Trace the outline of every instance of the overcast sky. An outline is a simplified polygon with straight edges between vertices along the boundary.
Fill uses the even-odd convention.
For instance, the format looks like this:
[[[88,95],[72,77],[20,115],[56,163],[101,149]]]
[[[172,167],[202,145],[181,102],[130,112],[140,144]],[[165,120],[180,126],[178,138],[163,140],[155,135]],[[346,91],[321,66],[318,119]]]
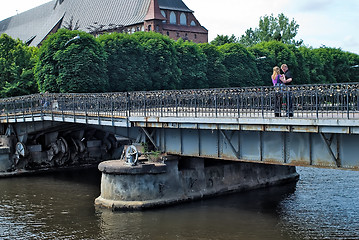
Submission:
[[[299,31],[296,40],[302,39],[306,45],[312,46],[316,48],[324,45],[330,47],[340,48],[345,51],[353,52],[359,55],[359,27],[357,26],[359,22],[359,0],[224,0],[220,1],[216,0],[183,0],[188,7],[193,10],[196,17],[205,28],[209,29],[209,42],[218,35],[234,35],[239,38],[249,28],[257,28],[261,16],[269,15],[273,13],[275,17],[280,13],[284,13],[290,20],[294,19],[299,25]],[[0,17],[1,20],[49,1],[50,0],[1,0]]]

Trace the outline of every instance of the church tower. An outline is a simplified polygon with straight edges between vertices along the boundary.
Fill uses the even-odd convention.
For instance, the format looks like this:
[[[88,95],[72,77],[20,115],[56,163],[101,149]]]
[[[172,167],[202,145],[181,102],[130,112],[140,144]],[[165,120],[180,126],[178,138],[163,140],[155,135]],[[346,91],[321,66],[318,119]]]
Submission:
[[[151,0],[148,11],[145,17],[144,22],[144,27],[145,31],[149,32],[152,31],[160,33],[162,33],[163,29],[162,28],[162,22],[166,20],[166,18],[162,15],[159,7],[158,0]]]

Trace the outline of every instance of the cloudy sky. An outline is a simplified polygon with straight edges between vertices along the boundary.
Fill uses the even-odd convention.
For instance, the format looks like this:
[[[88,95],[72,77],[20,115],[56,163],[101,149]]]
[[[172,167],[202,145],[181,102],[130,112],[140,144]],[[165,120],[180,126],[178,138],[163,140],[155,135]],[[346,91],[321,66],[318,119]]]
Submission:
[[[359,20],[359,0],[224,0],[220,1],[216,0],[183,0],[189,8],[195,12],[195,15],[202,25],[209,30],[209,39],[210,41],[218,35],[234,35],[239,38],[248,28],[258,28],[259,17],[272,14],[276,16],[280,13],[284,13],[290,20],[294,19],[299,25],[299,31],[297,36],[297,40],[302,39],[306,45],[317,48],[323,45],[330,47],[340,48],[345,51],[353,52],[359,55],[359,27],[357,27]],[[0,17],[1,20],[49,1],[50,0],[1,0]]]

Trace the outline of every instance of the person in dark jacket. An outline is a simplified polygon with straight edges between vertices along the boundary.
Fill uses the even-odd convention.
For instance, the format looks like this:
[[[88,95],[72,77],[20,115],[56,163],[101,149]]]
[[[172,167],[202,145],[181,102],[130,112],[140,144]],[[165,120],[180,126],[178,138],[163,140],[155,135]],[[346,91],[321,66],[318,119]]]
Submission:
[[[292,74],[287,65],[282,63],[281,68],[283,72],[283,79],[282,81],[286,86],[290,86],[292,83],[293,79]],[[292,94],[289,90],[287,93],[287,117],[293,117],[293,101]],[[289,89],[288,87],[287,89]]]

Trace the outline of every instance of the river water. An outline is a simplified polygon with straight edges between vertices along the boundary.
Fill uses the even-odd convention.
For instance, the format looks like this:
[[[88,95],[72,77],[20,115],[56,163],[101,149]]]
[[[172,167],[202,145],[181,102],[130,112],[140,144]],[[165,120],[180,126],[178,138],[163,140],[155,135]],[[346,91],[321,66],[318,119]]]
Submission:
[[[233,239],[271,239],[275,240],[288,239],[359,239],[359,172],[350,171],[310,168],[296,168],[301,177],[297,184],[293,184],[218,197],[180,205],[140,212],[112,212],[110,210],[94,208],[94,199],[100,195],[100,173],[95,169],[80,170],[5,179],[0,179],[0,239],[141,239],[167,240],[178,239],[228,240]]]

